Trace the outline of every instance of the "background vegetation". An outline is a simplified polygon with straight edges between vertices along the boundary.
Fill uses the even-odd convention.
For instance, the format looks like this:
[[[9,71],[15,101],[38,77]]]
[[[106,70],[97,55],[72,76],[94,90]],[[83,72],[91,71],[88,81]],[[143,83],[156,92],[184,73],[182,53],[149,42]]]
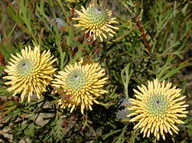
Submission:
[[[185,125],[179,125],[180,130],[179,135],[166,135],[166,141],[161,140],[158,142],[172,142],[187,143],[192,142],[192,61],[192,39],[191,35],[192,31],[192,2],[183,0],[112,0],[104,0],[103,5],[107,8],[113,10],[113,16],[117,18],[119,30],[115,36],[101,42],[98,40],[94,41],[86,36],[83,32],[73,26],[74,22],[71,18],[76,16],[74,9],[80,10],[82,5],[86,8],[90,2],[89,0],[81,0],[81,2],[74,4],[67,3],[65,0],[0,0],[0,101],[0,138],[2,142],[69,142],[112,142],[116,143],[127,142],[138,142],[142,143],[155,142],[154,137],[145,138],[137,131],[133,130],[133,125],[126,116],[129,112],[125,108],[122,101],[127,101],[123,98],[134,97],[133,88],[147,81],[156,78],[173,82],[173,84],[182,89],[182,93],[187,96],[186,100],[189,105],[189,113],[187,118],[185,118]],[[39,100],[34,99],[31,103],[25,102],[21,104],[18,97],[12,97],[12,93],[7,92],[6,87],[2,78],[5,74],[3,70],[10,58],[10,55],[20,51],[26,45],[38,45],[47,50],[50,49],[51,53],[58,59],[55,66],[61,70],[68,64],[73,63],[82,57],[88,60],[94,59],[98,61],[106,70],[109,77],[109,82],[106,88],[110,93],[99,97],[100,104],[93,106],[93,111],[89,111],[82,115],[78,109],[71,113],[67,110],[60,109],[57,105],[58,95],[52,95],[50,90],[44,94],[45,99]]]

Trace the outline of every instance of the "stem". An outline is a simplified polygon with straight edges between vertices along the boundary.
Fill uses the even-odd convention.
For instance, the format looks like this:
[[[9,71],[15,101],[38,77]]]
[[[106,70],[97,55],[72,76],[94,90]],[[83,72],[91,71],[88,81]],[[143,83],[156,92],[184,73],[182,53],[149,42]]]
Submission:
[[[135,130],[131,131],[131,136],[128,141],[128,143],[135,143],[135,138],[136,138],[138,133],[136,128]]]
[[[0,64],[4,66],[5,66],[5,61],[3,57],[2,53],[0,53]]]
[[[42,109],[42,107],[43,107],[45,103],[43,99],[42,101],[41,100],[38,104],[42,102],[43,102],[40,106],[41,107],[37,107],[33,112],[34,115],[35,113],[38,109]],[[38,113],[34,119],[33,121],[36,122],[36,121],[40,114],[40,112],[38,112]]]
[[[74,15],[74,11],[75,13],[74,7],[72,7],[70,19],[69,17],[69,19],[71,22]]]
[[[147,48],[149,54],[152,54],[151,49],[149,45],[148,41],[146,37],[146,32],[145,34],[143,27],[142,29],[142,25],[139,19],[137,17],[137,25],[143,37],[143,39]]]
[[[77,48],[79,49],[78,50],[75,54],[74,58],[70,60],[69,64],[73,63],[75,61],[80,57],[81,57],[83,48],[84,48],[87,43],[85,39],[84,40],[81,46]]]
[[[10,38],[15,29],[17,25],[17,23],[15,23],[15,24],[11,30],[11,31],[7,37],[8,38]]]
[[[62,50],[61,46],[58,46],[58,50],[60,55],[61,60],[60,63],[60,69],[62,70],[64,66],[64,59],[66,55],[66,53],[62,51]]]

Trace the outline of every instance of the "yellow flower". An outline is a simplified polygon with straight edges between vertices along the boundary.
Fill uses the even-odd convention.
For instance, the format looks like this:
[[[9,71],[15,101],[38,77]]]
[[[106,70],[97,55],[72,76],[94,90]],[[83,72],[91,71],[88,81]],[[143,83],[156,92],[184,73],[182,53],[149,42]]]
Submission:
[[[102,6],[96,5],[90,5],[86,10],[83,6],[82,8],[82,12],[76,10],[77,14],[78,12],[79,17],[75,18],[73,18],[73,20],[77,20],[80,22],[77,24],[73,26],[78,27],[79,27],[83,30],[85,29],[87,34],[88,32],[90,37],[93,34],[94,41],[97,38],[95,37],[99,37],[102,42],[103,40],[103,36],[106,40],[108,35],[112,37],[113,37],[114,34],[116,34],[115,29],[120,29],[117,27],[112,26],[112,24],[116,24],[118,23],[114,20],[117,18],[111,18],[112,12],[108,10],[103,8]]]
[[[6,67],[5,71],[8,75],[3,78],[9,80],[4,84],[12,86],[8,88],[8,91],[12,91],[14,92],[13,96],[14,96],[19,93],[21,93],[21,101],[23,101],[26,95],[27,97],[28,95],[28,100],[30,103],[30,96],[35,95],[39,98],[40,98],[41,94],[46,91],[46,86],[49,85],[52,79],[52,76],[56,69],[52,66],[53,62],[56,60],[50,55],[52,54],[48,51],[44,51],[41,55],[39,46],[36,46],[33,51],[29,45],[29,47],[25,47],[25,49],[22,49],[20,54],[17,53],[16,56],[12,55],[10,61]]]
[[[186,96],[181,96],[181,91],[180,89],[176,89],[176,87],[171,88],[172,83],[165,83],[165,81],[164,80],[161,84],[157,79],[153,81],[148,81],[148,86],[143,85],[139,87],[138,85],[138,87],[139,91],[135,90],[134,89],[136,99],[130,99],[130,103],[134,105],[127,110],[133,110],[133,114],[132,112],[128,117],[134,116],[130,121],[132,122],[139,121],[134,127],[134,129],[140,128],[142,133],[143,133],[144,138],[145,136],[149,137],[152,132],[158,141],[161,135],[164,140],[165,140],[165,133],[169,133],[172,135],[173,132],[177,134],[179,130],[176,124],[184,124],[184,123],[181,119],[182,117],[186,117],[187,111],[185,111],[187,106],[183,100]]]
[[[82,59],[80,62],[76,63],[73,65],[67,65],[64,70],[65,71],[60,71],[58,75],[56,75],[56,79],[53,81],[53,85],[58,92],[61,93],[61,98],[58,102],[59,105],[61,105],[61,108],[71,108],[70,113],[74,110],[76,106],[80,106],[81,108],[81,112],[83,115],[85,107],[87,109],[93,110],[92,109],[91,105],[94,103],[99,103],[95,100],[102,94],[107,93],[107,91],[102,89],[103,87],[107,82],[106,80],[109,78],[105,77],[102,76],[105,76],[105,70],[100,68],[102,67],[97,63],[93,62],[87,63],[83,63]]]

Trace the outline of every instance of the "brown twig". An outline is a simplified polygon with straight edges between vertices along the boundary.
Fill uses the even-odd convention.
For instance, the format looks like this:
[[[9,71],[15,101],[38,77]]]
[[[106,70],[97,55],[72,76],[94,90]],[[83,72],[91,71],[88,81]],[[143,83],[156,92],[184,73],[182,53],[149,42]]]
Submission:
[[[3,57],[2,53],[0,53],[0,64],[4,66],[5,66],[5,61]]]
[[[146,34],[143,28],[142,29],[142,25],[139,19],[137,17],[136,22],[137,20],[137,25],[143,37],[143,39],[147,48],[149,54],[152,54],[151,49],[149,45],[149,43],[146,37]]]
[[[71,11],[71,15],[69,19],[71,22],[73,17],[74,17],[74,12],[75,14],[74,6]]]

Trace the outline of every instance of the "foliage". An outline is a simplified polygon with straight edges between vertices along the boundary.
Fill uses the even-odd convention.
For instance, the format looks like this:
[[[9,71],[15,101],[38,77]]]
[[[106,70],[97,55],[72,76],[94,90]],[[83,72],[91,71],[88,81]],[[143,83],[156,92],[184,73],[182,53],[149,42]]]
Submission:
[[[73,26],[76,22],[71,19],[77,16],[75,10],[81,10],[81,6],[87,7],[89,3],[98,1],[85,0],[75,3],[68,3],[64,0],[58,0],[54,1],[50,0],[13,0],[2,0],[0,4],[3,5],[0,9],[0,63],[0,129],[3,131],[7,129],[8,137],[0,133],[1,140],[5,142],[16,142],[25,141],[37,143],[42,142],[112,142],[116,143],[127,142],[139,142],[143,143],[156,141],[153,137],[147,138],[143,138],[139,131],[133,129],[133,123],[129,123],[129,119],[122,120],[117,118],[116,114],[119,110],[118,106],[119,102],[122,98],[134,97],[133,89],[149,80],[157,78],[161,81],[166,80],[183,89],[181,92],[187,96],[187,103],[190,105],[188,109],[189,113],[184,125],[179,126],[180,130],[179,135],[166,136],[166,142],[179,142],[183,143],[192,142],[192,112],[191,85],[192,81],[191,74],[192,59],[190,56],[192,52],[191,36],[192,30],[192,2],[183,0],[157,0],[153,1],[147,0],[125,0],[103,1],[104,6],[113,11],[113,16],[117,18],[119,30],[115,36],[104,41],[94,40],[81,30]],[[63,71],[66,65],[74,63],[82,58],[88,61],[98,61],[106,71],[109,78],[108,84],[105,88],[109,93],[101,96],[98,100],[99,104],[94,104],[91,111],[87,111],[82,115],[78,109],[71,113],[66,109],[60,109],[57,102],[60,97],[56,94],[51,86],[48,87],[43,99],[38,100],[34,98],[29,104],[27,101],[20,103],[19,96],[11,97],[12,93],[7,92],[4,77],[6,74],[4,70],[10,58],[11,54],[17,53],[26,46],[40,45],[43,50],[50,50],[52,54],[57,60],[54,66]]]

